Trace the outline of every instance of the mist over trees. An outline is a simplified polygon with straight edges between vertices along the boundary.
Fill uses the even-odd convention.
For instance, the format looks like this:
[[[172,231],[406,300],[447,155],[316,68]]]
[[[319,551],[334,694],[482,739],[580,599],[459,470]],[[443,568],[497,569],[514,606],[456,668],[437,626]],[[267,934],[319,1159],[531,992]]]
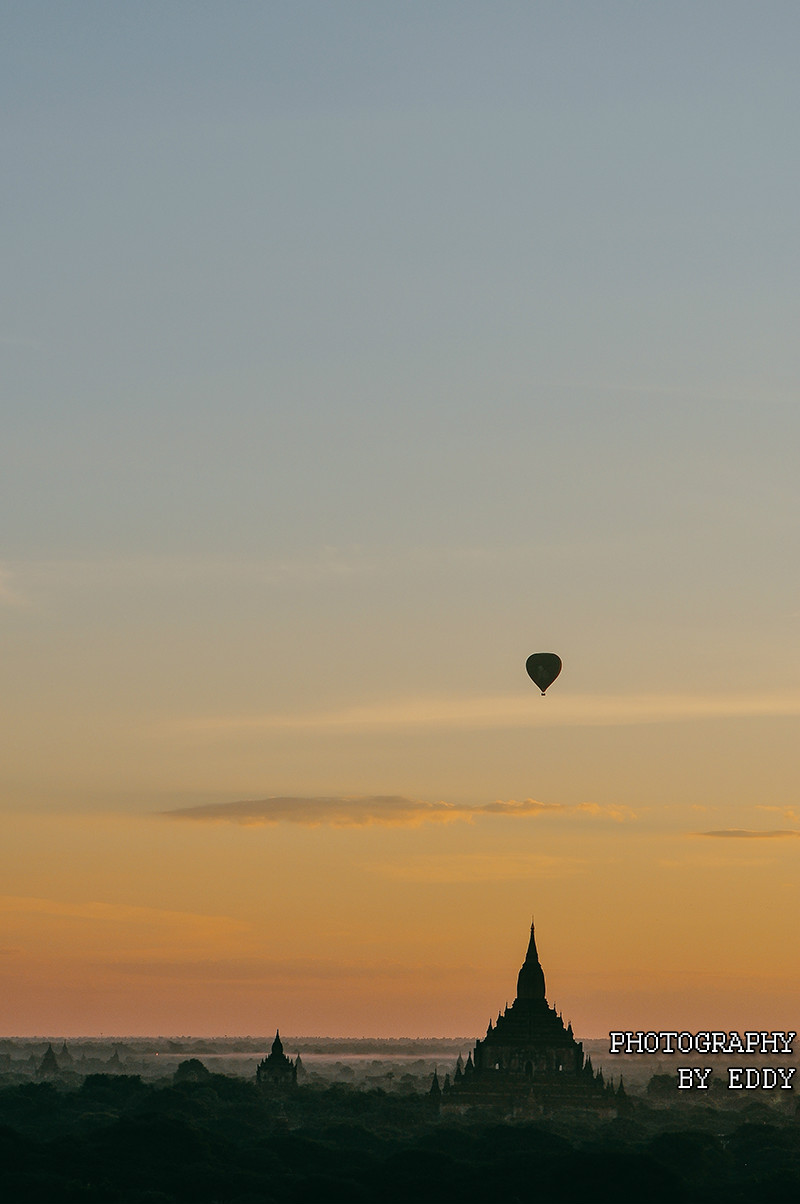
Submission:
[[[514,1120],[479,1111],[451,1115],[426,1093],[403,1093],[343,1084],[298,1086],[288,1091],[264,1091],[253,1080],[212,1073],[197,1059],[185,1059],[168,1078],[146,1081],[133,1074],[90,1074],[76,1087],[45,1080],[0,1086],[0,1204],[58,1204],[62,1201],[98,1204],[267,1204],[288,1201],[410,1202],[623,1201],[685,1202],[795,1200],[800,1192],[800,1126],[795,1112],[753,1103],[729,1109],[629,1098],[610,1114],[562,1111]]]

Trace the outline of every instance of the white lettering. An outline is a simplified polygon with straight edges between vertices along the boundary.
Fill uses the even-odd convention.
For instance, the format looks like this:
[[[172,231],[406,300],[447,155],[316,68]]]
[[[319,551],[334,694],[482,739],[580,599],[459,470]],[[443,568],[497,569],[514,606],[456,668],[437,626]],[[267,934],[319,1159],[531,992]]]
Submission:
[[[678,1077],[678,1089],[684,1090],[694,1088],[696,1084],[698,1089],[708,1090],[708,1078],[712,1072],[712,1067],[702,1068],[692,1068],[684,1067],[678,1069],[677,1073]]]
[[[677,1052],[685,1054],[696,1052],[702,1054],[747,1054],[792,1053],[792,1041],[797,1036],[797,1032],[761,1031],[749,1030],[744,1033],[702,1030],[696,1033],[685,1031],[669,1030],[655,1031],[651,1030],[621,1031],[609,1031],[609,1054],[655,1054],[661,1052],[672,1055]]]

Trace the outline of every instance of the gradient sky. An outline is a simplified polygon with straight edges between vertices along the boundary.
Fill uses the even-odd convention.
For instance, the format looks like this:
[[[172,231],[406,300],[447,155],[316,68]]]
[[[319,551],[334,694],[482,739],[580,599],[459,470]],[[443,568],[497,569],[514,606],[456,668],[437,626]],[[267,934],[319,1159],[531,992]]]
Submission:
[[[800,429],[798,47],[800,12],[794,2],[306,2],[3,2],[0,63],[3,159],[0,636],[2,641],[0,1031],[10,1034],[191,1034],[476,1035],[513,993],[533,911],[550,997],[586,1038],[621,1028],[797,1028]],[[526,655],[546,648],[563,656],[564,672],[544,699],[524,675]]]

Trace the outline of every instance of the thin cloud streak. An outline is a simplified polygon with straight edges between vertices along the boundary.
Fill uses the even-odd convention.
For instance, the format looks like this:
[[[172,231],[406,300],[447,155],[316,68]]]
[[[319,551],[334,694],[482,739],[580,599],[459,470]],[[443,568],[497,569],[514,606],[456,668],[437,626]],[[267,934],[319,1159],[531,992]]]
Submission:
[[[616,823],[635,819],[637,814],[633,810],[623,805],[587,803],[569,805],[559,804],[544,804],[532,799],[512,800],[491,802],[466,809],[471,813],[490,814],[499,814],[511,816],[521,816],[548,813],[584,814],[600,818],[613,819]]]
[[[166,818],[206,822],[231,822],[246,826],[259,826],[290,823],[313,827],[324,825],[335,827],[364,827],[376,825],[394,827],[416,827],[426,823],[469,822],[480,816],[500,816],[518,818],[547,815],[576,816],[610,819],[616,822],[635,819],[634,813],[625,807],[615,806],[604,807],[591,803],[571,805],[541,803],[533,799],[496,801],[469,806],[409,799],[399,796],[337,797],[325,796],[312,798],[280,797],[219,803],[169,810],[158,814]]]
[[[727,829],[694,833],[698,836],[716,838],[759,839],[784,838],[800,837],[800,830],[790,829],[766,830]]]
[[[222,737],[251,732],[288,731],[351,734],[383,733],[413,729],[501,729],[573,726],[624,726],[736,718],[800,716],[800,692],[699,695],[584,695],[554,694],[543,701],[529,691],[524,694],[476,698],[446,697],[404,700],[349,707],[331,711],[240,716],[213,716],[169,722],[168,729]]]
[[[789,806],[779,806],[768,804],[756,804],[756,809],[767,812],[776,813],[786,820],[793,822],[800,822],[800,808]]]
[[[426,822],[449,822],[461,818],[460,809],[444,802],[432,803],[395,796],[343,797],[322,796],[313,798],[293,797],[278,797],[213,804],[171,810],[160,813],[165,817],[184,820],[230,822],[246,826],[262,826],[286,822],[305,826],[362,827],[378,824],[385,826],[417,826]]]

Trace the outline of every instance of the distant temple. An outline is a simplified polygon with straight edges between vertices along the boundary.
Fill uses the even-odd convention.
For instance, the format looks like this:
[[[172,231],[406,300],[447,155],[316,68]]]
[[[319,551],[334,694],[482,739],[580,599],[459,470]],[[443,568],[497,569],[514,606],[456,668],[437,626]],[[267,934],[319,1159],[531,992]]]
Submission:
[[[290,1088],[296,1086],[299,1058],[298,1054],[297,1062],[293,1062],[283,1053],[283,1047],[278,1030],[272,1046],[270,1054],[259,1063],[256,1073],[256,1080],[259,1085],[266,1088]]]
[[[576,1040],[570,1023],[565,1027],[561,1015],[547,1003],[544,976],[536,948],[534,927],[531,923],[529,946],[517,982],[517,993],[513,1004],[502,1011],[494,1024],[490,1020],[485,1038],[477,1041],[465,1065],[459,1055],[452,1082],[440,1087],[437,1075],[432,1086],[432,1096],[440,1089],[442,1104],[463,1107],[474,1105],[501,1104],[525,1097],[541,1105],[573,1104],[580,1106],[607,1105],[610,1088],[606,1087],[601,1071],[594,1072],[590,1059],[584,1057],[582,1044]]]
[[[37,1069],[38,1076],[44,1078],[51,1078],[57,1076],[60,1070],[56,1056],[51,1044],[48,1044],[47,1049]]]

